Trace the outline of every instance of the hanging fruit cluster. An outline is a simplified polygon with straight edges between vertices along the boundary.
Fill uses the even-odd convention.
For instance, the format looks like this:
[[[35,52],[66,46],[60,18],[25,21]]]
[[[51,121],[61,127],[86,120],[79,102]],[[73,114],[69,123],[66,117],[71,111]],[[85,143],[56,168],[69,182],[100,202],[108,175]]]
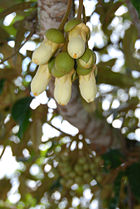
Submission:
[[[80,186],[82,186],[85,184],[91,184],[89,183],[93,180],[96,180],[99,185],[102,181],[102,176],[100,175],[103,163],[101,158],[93,155],[91,153],[90,155],[86,154],[81,150],[78,154],[77,151],[64,152],[60,153],[56,156],[56,159],[58,163],[58,166],[55,168],[53,168],[53,172],[55,175],[56,176],[60,177],[60,184],[64,187],[66,187],[70,189],[72,185],[76,184]]]
[[[67,22],[64,27],[64,33],[59,29],[55,29],[53,28],[49,29],[46,33],[43,41],[40,45],[34,52],[32,56],[32,61],[39,66],[38,70],[31,83],[31,90],[35,97],[36,96],[43,92],[46,88],[52,75],[55,79],[54,97],[58,103],[58,104],[62,105],[66,105],[69,101],[71,97],[72,81],[73,75],[77,74],[79,78],[79,87],[81,96],[85,99],[88,103],[93,101],[96,95],[96,86],[95,75],[94,75],[96,67],[95,62],[96,64],[96,57],[94,52],[88,48],[88,44],[87,43],[90,36],[90,31],[87,25],[79,19],[75,18]]]

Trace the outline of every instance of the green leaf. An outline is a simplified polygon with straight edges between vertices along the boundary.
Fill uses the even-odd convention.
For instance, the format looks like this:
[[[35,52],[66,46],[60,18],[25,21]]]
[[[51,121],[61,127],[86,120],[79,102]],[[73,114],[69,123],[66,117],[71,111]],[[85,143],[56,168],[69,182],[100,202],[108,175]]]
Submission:
[[[119,203],[120,191],[121,184],[121,180],[124,174],[123,172],[120,172],[116,178],[114,182],[113,190],[114,192],[114,196],[110,201],[109,205],[109,209],[116,209]]]
[[[1,95],[3,90],[5,79],[0,79],[0,93]]]
[[[31,114],[31,111],[30,106],[29,106],[32,100],[32,97],[26,97],[24,98],[23,98],[19,100],[13,105],[12,110],[12,116],[13,118],[20,126],[18,134],[18,135],[21,139],[23,135],[28,126],[29,122],[29,118]]]
[[[139,0],[131,0],[131,1],[133,5],[136,9],[138,13],[140,19],[140,4]]]
[[[125,31],[125,35],[122,42],[122,46],[125,58],[125,64],[127,69],[129,70],[133,70],[140,71],[139,59],[135,57],[134,56],[136,50],[135,47],[135,43],[138,37],[137,30],[134,24],[130,24],[132,25]],[[131,43],[130,41],[131,39]]]
[[[128,178],[129,183],[131,188],[131,192],[132,191],[136,198],[136,199],[140,201],[140,163],[134,163],[126,169],[126,174]]]
[[[102,156],[104,160],[105,169],[109,168],[113,169],[118,167],[122,162],[123,157],[124,158],[121,152],[120,151],[120,150],[115,149],[113,150],[114,149],[110,150],[106,153],[102,155]]]

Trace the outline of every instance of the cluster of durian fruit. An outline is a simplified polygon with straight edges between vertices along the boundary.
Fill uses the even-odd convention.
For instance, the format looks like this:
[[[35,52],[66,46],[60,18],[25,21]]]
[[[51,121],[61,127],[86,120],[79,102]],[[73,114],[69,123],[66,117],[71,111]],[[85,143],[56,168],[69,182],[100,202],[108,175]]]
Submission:
[[[80,186],[84,185],[85,184],[90,184],[92,180],[96,180],[98,184],[101,184],[103,178],[102,177],[101,172],[103,163],[102,159],[98,156],[94,157],[91,153],[90,156],[82,151],[79,151],[77,156],[77,151],[73,152],[62,152],[57,154],[55,159],[58,163],[57,167],[54,168],[53,165],[51,170],[55,176],[55,177],[60,179],[60,184],[64,187],[71,188],[72,185],[77,184]],[[52,164],[53,164],[50,159],[51,166]]]
[[[64,33],[58,29],[50,28],[46,33],[42,42],[38,48],[34,51],[32,56],[32,60],[35,64],[40,65],[31,83],[31,90],[35,97],[36,96],[43,92],[46,88],[52,76],[55,78],[54,97],[58,104],[62,105],[66,105],[69,101],[71,97],[72,82],[74,75],[78,75],[79,79],[79,87],[81,96],[85,99],[88,103],[93,101],[96,95],[96,85],[95,74],[96,64],[95,66],[96,60],[96,56],[94,52],[88,48],[88,44],[87,43],[89,39],[90,35],[90,31],[87,25],[79,19],[71,19],[65,24],[64,29]]]

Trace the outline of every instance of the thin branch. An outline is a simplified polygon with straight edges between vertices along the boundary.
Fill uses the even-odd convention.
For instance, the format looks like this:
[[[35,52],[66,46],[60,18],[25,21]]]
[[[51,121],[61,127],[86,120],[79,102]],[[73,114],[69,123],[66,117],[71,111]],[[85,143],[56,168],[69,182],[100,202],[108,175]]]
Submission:
[[[81,19],[81,16],[83,8],[83,0],[79,0],[79,6],[78,10],[77,19]]]
[[[133,195],[131,190],[129,182],[128,183],[128,205],[129,209],[134,209]]]
[[[3,155],[5,151],[6,147],[7,146],[4,146],[2,151],[0,155],[0,160]]]
[[[23,44],[21,44],[21,45],[17,50],[16,49],[14,53],[1,61],[0,64],[2,64],[6,61],[10,59],[15,56],[18,52],[24,45],[32,36],[34,32],[34,30],[32,30],[25,40]]]
[[[137,12],[135,8],[132,4],[130,0],[125,0],[126,3],[131,17],[133,22],[137,29],[138,33],[138,37],[140,38],[140,20]]]
[[[66,135],[70,137],[71,137],[73,136],[65,132],[53,125],[52,125],[50,121],[47,121],[47,122],[50,126],[58,131],[64,135]]]
[[[72,4],[72,0],[68,0],[67,10],[60,24],[59,29],[62,30],[63,30],[64,25],[66,22],[71,11]]]

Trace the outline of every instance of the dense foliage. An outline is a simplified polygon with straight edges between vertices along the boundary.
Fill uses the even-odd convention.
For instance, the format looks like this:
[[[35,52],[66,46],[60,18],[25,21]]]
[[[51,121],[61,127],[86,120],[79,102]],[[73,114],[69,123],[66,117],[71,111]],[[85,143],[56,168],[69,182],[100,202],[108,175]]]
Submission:
[[[18,168],[10,177],[6,174],[0,177],[0,208],[5,209],[41,208],[41,209],[48,208],[90,208],[99,201],[100,208],[115,209],[140,208],[140,154],[140,107],[139,103],[140,95],[140,42],[136,25],[138,25],[128,12],[127,5],[124,1],[114,0],[109,1],[99,0],[96,3],[92,0],[87,2],[96,6],[87,18],[88,23],[92,31],[92,37],[89,43],[97,55],[97,64],[98,72],[96,78],[98,90],[95,102],[87,104],[83,100],[83,106],[91,115],[94,111],[99,119],[105,118],[112,127],[120,129],[124,146],[119,149],[117,147],[113,149],[111,147],[105,152],[96,153],[94,149],[90,144],[90,135],[88,140],[81,132],[69,134],[62,128],[66,121],[60,116],[55,103],[47,87],[47,98],[43,92],[44,101],[36,109],[31,107],[36,100],[30,93],[30,84],[36,70],[37,66],[31,62],[31,56],[36,44],[40,43],[40,38],[38,34],[37,2],[35,0],[31,1],[21,0],[0,0],[0,113],[0,153],[1,163],[3,159],[6,151],[9,147],[18,164]],[[136,0],[131,0],[134,7],[140,15],[140,3]],[[9,197],[12,194],[18,195],[16,200]],[[14,182],[18,186],[14,189]],[[59,121],[59,126],[55,121]],[[53,134],[49,134],[51,129]]]

